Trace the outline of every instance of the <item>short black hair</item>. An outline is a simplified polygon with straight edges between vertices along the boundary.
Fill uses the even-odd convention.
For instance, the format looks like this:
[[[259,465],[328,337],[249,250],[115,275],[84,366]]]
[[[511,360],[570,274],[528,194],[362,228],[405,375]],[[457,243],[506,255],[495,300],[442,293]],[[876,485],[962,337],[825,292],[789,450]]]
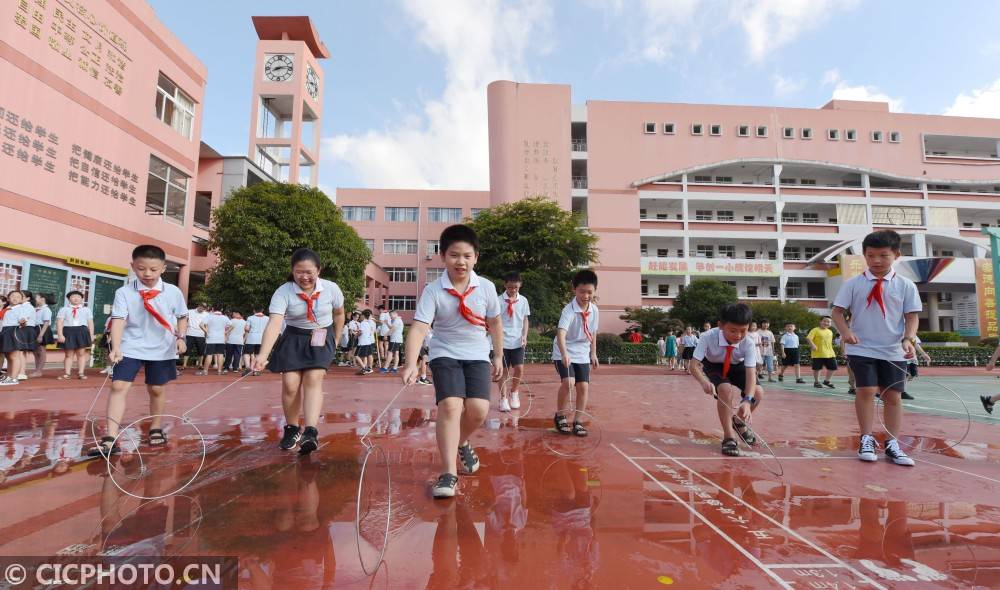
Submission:
[[[825,319],[830,319],[832,322],[832,317],[829,315],[822,315],[820,319],[822,320]]]
[[[387,307],[383,304],[379,304],[377,307],[377,309],[384,309]]]
[[[29,290],[22,290],[22,295],[26,300],[28,302],[33,304],[34,296],[33,292]]]
[[[365,309],[362,313],[362,315],[366,318],[370,318],[372,314],[371,310],[367,309]]]
[[[510,282],[523,282],[520,273],[516,271],[509,271],[502,276],[503,283]]]
[[[140,245],[133,249],[132,254],[132,259],[133,261],[140,258],[154,259],[166,262],[166,255],[163,249],[158,246],[146,244],[144,245]]]
[[[862,243],[862,248],[863,252],[870,248],[889,248],[894,251],[900,251],[901,247],[901,237],[896,231],[890,230],[880,230],[871,233],[866,236]]]
[[[479,252],[479,242],[477,234],[471,227],[463,224],[457,224],[448,227],[443,230],[440,236],[439,245],[439,249],[442,255],[454,244],[460,242],[464,242],[470,244],[477,255]]]
[[[723,305],[719,310],[720,323],[729,323],[739,325],[749,325],[752,320],[752,310],[748,305],[741,303]]]
[[[572,285],[574,289],[581,285],[592,285],[596,288],[598,285],[598,278],[595,272],[590,269],[581,269],[574,274],[572,281]]]
[[[768,323],[769,325],[769,320],[765,318],[763,318],[757,321],[760,324]]]
[[[322,267],[318,254],[313,250],[309,248],[298,248],[292,253],[291,257],[290,266],[294,267],[297,263],[305,261],[312,261],[318,268]]]
[[[79,295],[82,299],[84,297],[83,293],[81,291],[77,290],[73,290],[68,292],[65,297],[68,300],[71,296],[75,295]]]

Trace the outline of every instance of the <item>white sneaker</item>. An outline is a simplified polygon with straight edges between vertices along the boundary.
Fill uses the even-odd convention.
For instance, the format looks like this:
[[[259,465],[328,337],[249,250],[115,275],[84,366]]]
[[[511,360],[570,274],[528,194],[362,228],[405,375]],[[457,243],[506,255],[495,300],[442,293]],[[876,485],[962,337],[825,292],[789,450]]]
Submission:
[[[510,412],[511,410],[511,405],[508,401],[507,398],[502,398],[500,403],[500,407],[499,408],[501,412]]]
[[[0,386],[16,385],[19,383],[18,380],[10,378],[11,377],[2,377],[4,378],[0,378]]]
[[[874,437],[866,434],[861,437],[860,447],[858,453],[859,459],[868,462],[874,462],[878,460],[876,452],[878,444]]]
[[[900,448],[897,439],[892,439],[886,442],[885,452],[886,456],[892,460],[892,462],[898,465],[909,466],[914,466],[915,464],[914,460],[907,456],[905,452]]]
[[[519,399],[519,391],[515,391],[511,393],[510,406],[511,409],[519,409],[521,406]]]
[[[28,378],[28,376],[27,375],[22,373],[23,374],[18,375],[18,380],[27,380]]]

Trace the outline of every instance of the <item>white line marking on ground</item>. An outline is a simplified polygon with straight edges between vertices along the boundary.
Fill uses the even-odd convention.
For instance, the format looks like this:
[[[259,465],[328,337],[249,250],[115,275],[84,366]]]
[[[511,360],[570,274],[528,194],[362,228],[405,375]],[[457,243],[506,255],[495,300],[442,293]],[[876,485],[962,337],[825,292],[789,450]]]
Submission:
[[[818,568],[845,568],[849,566],[842,564],[765,564],[765,567],[772,569],[788,569],[811,568],[813,569]]]
[[[757,459],[760,457],[745,455],[735,457],[721,456],[716,457],[712,456],[696,457],[675,457],[676,459],[683,460],[701,461],[712,460],[722,460],[726,461],[733,460],[742,460]],[[791,457],[776,457],[780,460],[808,460],[812,461],[817,460],[857,460],[857,457],[851,456],[806,457],[800,456],[793,456]],[[663,456],[632,456],[631,458],[638,460],[662,460]]]
[[[937,463],[914,457],[914,460],[931,465],[979,478],[1000,484],[1000,480],[995,479],[982,475],[966,471],[960,469]]]
[[[858,577],[879,590],[887,590],[886,588],[848,564],[787,526],[761,511],[741,498],[736,496],[723,488],[710,479],[671,456],[651,443],[647,443],[651,448],[698,477],[724,494],[741,503],[749,509],[801,542],[807,545],[834,563],[841,564]]]
[[[794,590],[792,585],[767,568],[760,560],[724,532],[692,506],[622,451],[612,442],[611,447],[657,485],[712,530],[771,578],[775,580],[781,587],[790,590]]]
[[[965,412],[961,412],[952,410],[922,406],[908,403],[904,401],[902,404],[904,408],[911,408],[925,410],[932,412],[945,412],[965,416],[969,415]],[[856,396],[853,396],[836,392],[823,392],[828,395],[832,395],[844,399],[854,400]],[[1000,417],[987,414],[978,417],[994,421],[1000,420]],[[964,402],[971,405],[971,400],[963,400]],[[789,390],[787,391],[799,392],[799,390]],[[802,393],[811,393],[803,391]],[[950,401],[954,401],[953,397]]]

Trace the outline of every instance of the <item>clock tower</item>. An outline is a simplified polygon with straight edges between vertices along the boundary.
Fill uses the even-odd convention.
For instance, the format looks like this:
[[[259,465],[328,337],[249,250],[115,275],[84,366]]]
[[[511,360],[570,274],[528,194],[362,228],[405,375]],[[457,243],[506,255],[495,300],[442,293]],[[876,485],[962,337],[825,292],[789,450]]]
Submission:
[[[328,58],[330,54],[307,16],[284,17],[256,16],[251,18],[259,38],[256,50],[256,61],[254,70],[248,157],[264,170],[280,181],[317,186],[318,170],[324,76],[318,60]]]

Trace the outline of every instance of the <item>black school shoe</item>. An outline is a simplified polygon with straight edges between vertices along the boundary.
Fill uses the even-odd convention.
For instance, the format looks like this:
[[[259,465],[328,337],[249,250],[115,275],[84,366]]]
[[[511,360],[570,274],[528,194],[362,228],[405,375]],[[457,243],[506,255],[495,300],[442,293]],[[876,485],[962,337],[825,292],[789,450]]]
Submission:
[[[910,394],[905,391],[901,393],[901,399],[906,400],[914,400],[915,398]]]
[[[318,449],[318,430],[314,427],[306,427],[299,442],[299,455],[307,455]]]
[[[828,380],[827,380],[823,382],[824,383],[822,384],[831,389],[835,388],[835,385],[831,382]]]
[[[994,408],[995,402],[993,402],[991,396],[981,395],[980,400],[985,410],[988,414],[992,414]]]
[[[297,425],[284,425],[284,433],[279,445],[280,449],[285,450],[291,450],[298,444],[302,436]]]

